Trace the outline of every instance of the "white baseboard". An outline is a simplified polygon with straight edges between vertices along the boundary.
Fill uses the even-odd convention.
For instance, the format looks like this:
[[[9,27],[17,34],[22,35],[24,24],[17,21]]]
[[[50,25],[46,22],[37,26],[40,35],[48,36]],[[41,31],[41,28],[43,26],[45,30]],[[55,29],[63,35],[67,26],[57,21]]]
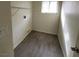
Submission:
[[[32,29],[35,31],[41,32],[54,35],[58,35],[56,33],[52,33],[43,31]]]
[[[14,50],[25,38],[32,30],[31,28],[28,32],[27,30],[27,32],[22,40],[19,41],[18,44],[13,47]]]

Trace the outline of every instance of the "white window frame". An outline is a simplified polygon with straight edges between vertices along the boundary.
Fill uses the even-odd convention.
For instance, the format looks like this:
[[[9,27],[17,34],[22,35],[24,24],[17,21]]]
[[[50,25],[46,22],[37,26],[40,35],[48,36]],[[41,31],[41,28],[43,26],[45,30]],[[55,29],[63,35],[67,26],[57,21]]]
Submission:
[[[56,1],[42,1],[42,5],[41,12],[44,13],[58,13],[58,2]],[[47,5],[47,6],[46,7],[46,5]]]

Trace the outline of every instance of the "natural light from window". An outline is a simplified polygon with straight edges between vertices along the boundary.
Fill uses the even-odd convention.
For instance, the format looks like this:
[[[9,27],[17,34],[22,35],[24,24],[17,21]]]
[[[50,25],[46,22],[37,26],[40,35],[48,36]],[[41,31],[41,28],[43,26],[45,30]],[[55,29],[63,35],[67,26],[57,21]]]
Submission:
[[[41,12],[44,13],[57,13],[58,12],[58,8],[57,1],[43,1],[42,4]]]

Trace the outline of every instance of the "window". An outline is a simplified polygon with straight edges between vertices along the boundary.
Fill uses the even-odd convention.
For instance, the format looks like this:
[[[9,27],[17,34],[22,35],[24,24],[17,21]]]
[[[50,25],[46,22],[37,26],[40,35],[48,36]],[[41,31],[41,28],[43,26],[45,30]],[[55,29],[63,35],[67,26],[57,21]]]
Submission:
[[[44,13],[57,13],[58,11],[58,7],[57,9],[58,6],[56,1],[43,1],[42,4],[41,12]]]

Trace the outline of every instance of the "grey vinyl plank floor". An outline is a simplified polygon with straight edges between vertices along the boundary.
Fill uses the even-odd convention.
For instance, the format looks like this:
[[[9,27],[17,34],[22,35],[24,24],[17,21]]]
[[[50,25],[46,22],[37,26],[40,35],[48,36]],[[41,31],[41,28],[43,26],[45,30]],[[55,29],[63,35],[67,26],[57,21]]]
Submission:
[[[53,35],[40,32],[34,31],[33,31],[24,39],[25,40],[20,43],[22,44],[20,44],[16,47],[14,51],[15,51],[15,57],[63,57],[63,55],[58,39],[56,35]]]

